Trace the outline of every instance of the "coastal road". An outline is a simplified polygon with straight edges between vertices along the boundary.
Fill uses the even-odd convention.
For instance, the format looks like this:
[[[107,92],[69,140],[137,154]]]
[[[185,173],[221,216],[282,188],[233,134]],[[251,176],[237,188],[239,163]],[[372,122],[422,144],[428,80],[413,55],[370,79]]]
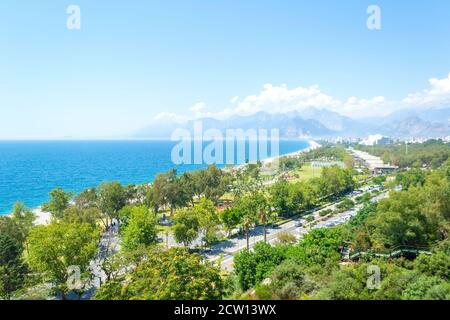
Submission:
[[[303,217],[295,220],[291,220],[279,226],[271,228],[267,228],[267,241],[271,244],[275,244],[278,240],[278,235],[283,232],[292,233],[298,240],[311,230],[318,228],[323,228],[332,227],[346,222],[356,215],[357,211],[363,207],[361,203],[351,209],[332,216],[328,218],[321,217],[319,213],[324,210],[330,209],[334,209],[338,203],[336,203],[311,213],[314,217],[315,225],[311,228],[309,227],[299,226],[299,223],[304,223]],[[243,235],[234,238],[228,239],[213,246],[210,251],[203,255],[212,262],[218,261],[221,257],[221,269],[228,271],[233,271],[233,255],[246,248],[246,239]],[[254,247],[256,243],[264,240],[263,227],[259,225],[250,232],[250,248]],[[376,202],[388,196],[386,191],[372,198],[371,202]],[[356,197],[348,197],[353,200]]]

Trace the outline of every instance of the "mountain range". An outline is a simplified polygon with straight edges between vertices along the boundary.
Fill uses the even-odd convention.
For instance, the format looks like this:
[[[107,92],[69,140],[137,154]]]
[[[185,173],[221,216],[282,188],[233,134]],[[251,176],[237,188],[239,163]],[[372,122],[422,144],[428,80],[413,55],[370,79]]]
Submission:
[[[299,111],[293,111],[286,113],[275,113],[259,112],[249,116],[242,116],[236,115],[224,120],[220,120],[213,118],[203,118],[194,121],[202,121],[203,130],[214,129],[220,130],[225,135],[226,129],[279,129],[281,138],[297,138],[301,137],[324,138],[339,136],[363,137],[372,134],[380,134],[396,138],[409,137],[441,137],[450,135],[450,107],[431,108],[420,110],[406,109],[392,113],[387,116],[358,119],[354,119],[326,109],[319,109],[310,107]],[[163,139],[170,138],[171,134],[178,128],[192,131],[194,120],[182,124],[168,120],[155,121],[150,125],[132,134],[132,138],[142,138]]]

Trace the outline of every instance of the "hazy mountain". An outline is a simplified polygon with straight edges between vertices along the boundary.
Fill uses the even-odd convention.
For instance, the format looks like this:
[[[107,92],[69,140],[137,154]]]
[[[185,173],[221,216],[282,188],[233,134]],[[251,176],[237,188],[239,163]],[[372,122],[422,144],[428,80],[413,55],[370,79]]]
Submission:
[[[422,111],[418,113],[419,117],[426,121],[435,122],[440,122],[444,123],[445,122],[450,123],[450,107],[445,107],[447,108],[430,108]]]
[[[220,130],[225,137],[226,129],[241,129],[245,130],[252,129],[266,129],[269,131],[272,129],[279,129],[281,138],[297,138],[301,136],[314,136],[318,137],[331,135],[335,132],[329,129],[318,121],[313,119],[304,119],[296,113],[276,114],[272,114],[260,112],[253,115],[247,116],[233,116],[225,120],[220,120],[212,118],[205,118],[201,119],[203,130],[214,129]],[[182,129],[193,130],[194,121],[190,121],[184,124],[168,123],[166,120],[165,123],[155,123],[136,132],[132,137],[147,138],[157,138],[170,137],[173,131],[178,128]]]
[[[446,122],[442,123],[425,121],[417,116],[412,116],[401,120],[396,120],[389,123],[379,128],[379,132],[386,135],[394,137],[405,137],[409,136],[422,137],[440,137],[444,136],[449,135],[450,131],[450,123]]]
[[[311,120],[316,120],[327,128],[334,131],[343,131],[353,123],[353,120],[347,117],[343,116],[336,112],[331,111],[326,109],[319,109],[310,107],[303,110],[297,112],[298,115],[304,119]]]
[[[404,109],[396,111],[384,117],[360,119],[359,121],[372,133],[379,133],[394,137],[408,137],[412,136],[421,137],[440,137],[450,135],[450,107],[434,107],[420,110],[414,109]]]
[[[212,118],[202,118],[203,131],[210,129],[216,129],[221,131],[224,136],[228,129],[279,129],[281,138],[295,138],[307,136],[311,137],[356,136],[364,137],[369,134],[378,133],[394,137],[416,136],[421,137],[439,137],[450,135],[450,107],[444,108],[431,108],[424,110],[401,110],[384,117],[359,119],[358,120],[343,116],[336,112],[324,109],[308,108],[301,111],[274,114],[263,112],[259,112],[249,116],[242,116],[236,115],[224,120],[220,120]],[[135,138],[169,138],[176,128],[186,129],[192,132],[194,121],[181,124],[168,120],[153,121],[151,125],[138,131],[131,136]]]

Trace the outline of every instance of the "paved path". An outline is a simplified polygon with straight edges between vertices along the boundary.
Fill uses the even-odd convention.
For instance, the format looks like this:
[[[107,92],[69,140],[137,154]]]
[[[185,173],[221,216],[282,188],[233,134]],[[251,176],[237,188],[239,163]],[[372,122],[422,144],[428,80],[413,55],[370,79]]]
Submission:
[[[94,294],[95,288],[99,288],[106,280],[106,275],[101,267],[106,258],[120,251],[119,230],[118,224],[117,223],[104,232],[99,243],[99,249],[95,259],[91,261],[90,266],[92,273],[92,286],[94,290],[87,291],[85,294],[86,298],[90,298]]]

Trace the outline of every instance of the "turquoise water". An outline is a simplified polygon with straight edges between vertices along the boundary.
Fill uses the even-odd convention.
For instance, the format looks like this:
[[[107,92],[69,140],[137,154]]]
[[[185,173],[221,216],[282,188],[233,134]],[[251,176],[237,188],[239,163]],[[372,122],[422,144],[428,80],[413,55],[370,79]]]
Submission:
[[[118,181],[124,184],[150,182],[157,173],[164,172],[176,167],[179,173],[206,167],[206,164],[188,165],[174,165],[171,159],[171,152],[176,143],[171,141],[26,141],[10,141],[0,142],[0,215],[10,212],[13,205],[17,200],[23,201],[29,208],[37,207],[48,200],[48,193],[57,186],[76,193],[86,188],[95,186],[102,182],[111,181]],[[279,146],[280,154],[286,154],[308,147],[308,143],[304,141],[282,140]]]

